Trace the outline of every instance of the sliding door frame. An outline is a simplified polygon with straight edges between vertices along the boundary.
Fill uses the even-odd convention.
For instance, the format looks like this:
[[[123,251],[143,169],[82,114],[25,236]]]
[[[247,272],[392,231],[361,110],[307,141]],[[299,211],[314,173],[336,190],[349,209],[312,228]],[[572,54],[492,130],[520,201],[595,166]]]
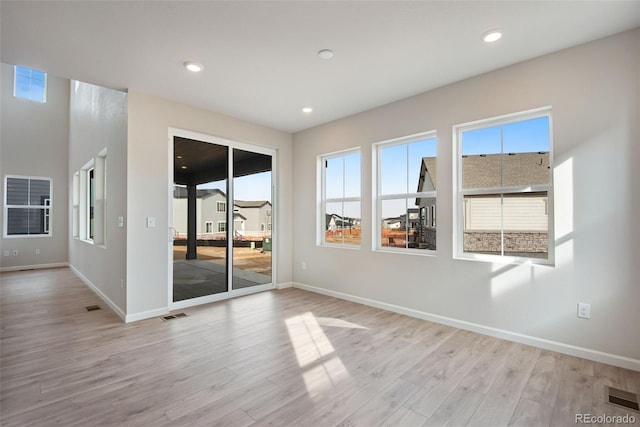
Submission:
[[[169,127],[168,132],[168,197],[168,245],[167,249],[168,261],[167,287],[168,291],[168,305],[169,311],[228,299],[244,295],[275,289],[277,273],[277,247],[273,244],[271,255],[271,283],[233,290],[233,208],[234,196],[233,157],[234,149],[242,150],[272,156],[271,168],[272,238],[277,235],[277,195],[275,183],[277,182],[277,150],[266,147],[187,130]],[[220,145],[228,147],[227,206],[227,291],[216,294],[173,302],[173,207],[174,167],[174,137],[180,137],[202,142]]]

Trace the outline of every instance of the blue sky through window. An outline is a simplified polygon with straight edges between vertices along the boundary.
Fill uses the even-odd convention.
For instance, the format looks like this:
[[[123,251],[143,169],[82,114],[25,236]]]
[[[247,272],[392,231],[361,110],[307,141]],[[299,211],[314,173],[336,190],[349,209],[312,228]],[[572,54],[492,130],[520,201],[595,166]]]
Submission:
[[[475,130],[465,131],[462,134],[462,155],[468,155],[490,154],[509,153],[540,152],[546,152],[550,151],[549,125],[549,118],[545,116],[537,118],[500,125],[493,126]],[[501,129],[503,141],[501,142]]]
[[[15,66],[14,96],[39,102],[46,102],[46,73],[25,67]]]

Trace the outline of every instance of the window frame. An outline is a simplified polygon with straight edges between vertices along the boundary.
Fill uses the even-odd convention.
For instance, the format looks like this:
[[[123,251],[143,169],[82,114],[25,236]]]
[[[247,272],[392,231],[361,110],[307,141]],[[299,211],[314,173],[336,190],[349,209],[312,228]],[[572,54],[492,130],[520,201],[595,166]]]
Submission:
[[[227,226],[227,221],[217,221],[217,233],[226,233],[227,229],[226,224]]]
[[[4,217],[3,230],[3,238],[9,239],[16,238],[35,238],[50,237],[53,235],[51,227],[53,203],[53,182],[52,178],[46,177],[18,175],[5,175],[3,186],[4,195],[3,202],[3,213]],[[26,197],[29,204],[25,205],[9,205],[7,200],[8,196],[7,187],[9,179],[22,179],[28,181],[29,189],[32,180],[49,181],[49,197],[45,200],[43,205],[30,205],[30,196]],[[8,234],[8,218],[10,209],[26,209],[28,210],[35,209],[43,211],[43,226],[46,232],[35,234]]]
[[[436,162],[438,162],[438,139],[436,130],[432,130],[424,132],[378,142],[373,145],[372,156],[372,168],[373,210],[374,214],[373,229],[372,250],[379,252],[387,252],[408,254],[426,256],[435,256],[438,252],[438,246],[436,243],[436,249],[425,249],[401,247],[382,246],[382,202],[385,200],[403,200],[421,197],[435,198],[437,203],[437,191],[397,193],[382,195],[381,192],[382,189],[381,152],[383,148],[410,144],[416,142],[431,139],[435,139],[436,149]],[[430,212],[430,205],[426,210],[427,218]],[[437,239],[437,230],[434,220],[432,228],[436,228],[436,241]],[[407,157],[407,168],[409,164],[409,160]]]
[[[326,231],[327,227],[326,220],[326,207],[327,203],[341,203],[356,202],[360,203],[360,230],[362,230],[362,153],[361,146],[335,152],[319,155],[317,158],[317,185],[318,183],[317,194],[318,215],[317,224],[317,246],[360,250],[362,242],[362,236],[359,244],[348,243],[342,242],[343,243],[326,242]],[[331,159],[350,156],[357,153],[360,157],[359,167],[360,183],[359,195],[355,197],[326,198],[326,162]]]
[[[553,153],[553,127],[552,106],[546,106],[538,108],[470,122],[454,125],[452,131],[454,151],[453,159],[453,216],[454,220],[453,229],[453,259],[509,264],[525,264],[555,266],[554,199],[554,193],[553,172],[554,168]],[[535,119],[547,117],[549,126],[549,184],[542,184],[462,189],[462,133],[482,129]],[[502,199],[507,195],[529,194],[538,192],[547,192],[546,206],[548,215],[547,234],[548,255],[546,259],[542,258],[508,255],[483,254],[464,251],[464,206],[465,196],[476,196],[500,194]],[[504,233],[503,226],[500,233]]]
[[[226,201],[216,201],[216,212],[219,213],[226,213]],[[220,207],[220,206],[222,206],[222,211]]]
[[[205,228],[204,233],[207,234],[213,234],[213,221],[206,221],[204,222]]]
[[[86,174],[86,202],[86,228],[85,233],[87,241],[93,243],[95,235],[95,185],[96,181],[95,170],[95,165],[93,164],[83,172]]]
[[[46,72],[32,68],[18,65],[14,65],[13,97],[17,98],[22,99],[42,104],[45,104],[47,101],[47,96],[48,76]],[[43,74],[43,92],[42,99],[31,97],[31,89],[29,92],[29,97],[22,96],[18,94],[17,86],[18,80],[18,69],[28,70],[32,72],[35,71]],[[29,79],[30,87],[34,78],[31,75],[27,78]]]

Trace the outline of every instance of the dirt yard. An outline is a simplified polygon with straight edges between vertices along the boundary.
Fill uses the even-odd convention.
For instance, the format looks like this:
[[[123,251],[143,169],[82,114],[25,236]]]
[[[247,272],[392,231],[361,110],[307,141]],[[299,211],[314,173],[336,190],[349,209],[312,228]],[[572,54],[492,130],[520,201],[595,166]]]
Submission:
[[[261,253],[262,249],[255,249],[238,247],[234,249],[234,267],[259,273],[271,275],[271,265],[272,257],[270,252],[265,253]],[[222,247],[202,246],[198,246],[197,251],[197,258],[200,260],[206,260],[221,264],[224,264],[226,248]],[[186,253],[186,246],[174,246],[173,251],[173,260],[181,260],[185,259]]]

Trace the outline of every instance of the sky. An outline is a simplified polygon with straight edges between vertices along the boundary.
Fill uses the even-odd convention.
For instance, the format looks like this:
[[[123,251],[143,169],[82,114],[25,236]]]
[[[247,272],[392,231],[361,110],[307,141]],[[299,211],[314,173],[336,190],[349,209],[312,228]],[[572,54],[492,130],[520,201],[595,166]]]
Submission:
[[[45,87],[46,75],[44,72],[23,67],[16,66],[15,73],[15,96],[36,101],[43,102],[45,101]]]
[[[272,195],[271,188],[272,186],[271,171],[234,178],[234,196],[236,200],[249,201],[260,201],[264,200],[272,202]],[[218,189],[226,193],[226,180],[198,185],[197,189]]]
[[[462,155],[469,155],[505,153],[539,152],[539,151],[546,152],[550,151],[549,131],[549,120],[547,116],[533,119],[470,131],[463,132],[462,137]],[[503,133],[503,147],[501,147],[501,128]]]

